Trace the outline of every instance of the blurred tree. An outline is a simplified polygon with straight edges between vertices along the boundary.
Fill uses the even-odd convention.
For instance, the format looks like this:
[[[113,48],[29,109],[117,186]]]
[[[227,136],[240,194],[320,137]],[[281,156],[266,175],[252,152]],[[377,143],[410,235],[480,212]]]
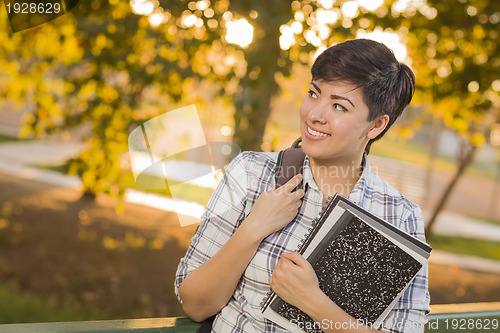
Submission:
[[[194,75],[191,67],[187,63],[190,39],[183,39],[175,33],[168,34],[152,28],[147,17],[134,14],[128,1],[111,0],[103,1],[84,1],[73,11],[76,15],[67,14],[54,21],[29,30],[7,35],[2,28],[1,38],[7,42],[0,44],[4,68],[9,69],[10,81],[3,84],[2,91],[7,99],[25,102],[34,106],[35,112],[26,119],[26,125],[22,132],[23,136],[38,136],[43,133],[64,132],[70,128],[84,124],[90,128],[91,135],[87,137],[87,149],[71,163],[70,169],[80,174],[83,182],[85,193],[91,195],[104,192],[120,195],[123,189],[119,186],[122,175],[120,155],[127,151],[127,135],[130,129],[159,111],[148,108],[148,102],[144,97],[148,89],[156,90],[158,95],[168,91],[167,96],[174,100],[179,99],[185,86]],[[8,20],[2,13],[2,24]]]
[[[500,70],[499,28],[500,16],[500,2],[484,0],[456,0],[453,5],[436,0],[427,0],[428,9],[421,10],[413,16],[408,26],[409,36],[408,46],[414,67],[417,71],[420,90],[419,100],[431,102],[431,111],[434,117],[441,118],[446,126],[456,131],[463,144],[456,172],[434,209],[433,214],[427,225],[426,232],[429,237],[437,216],[444,206],[454,187],[466,168],[472,161],[477,148],[483,145],[500,109],[500,83],[498,74]]]
[[[0,63],[7,79],[1,82],[1,96],[34,106],[35,112],[26,119],[26,125],[22,133],[25,137],[57,132],[67,133],[68,129],[84,124],[91,129],[91,135],[87,137],[88,148],[76,159],[71,162],[70,170],[81,175],[85,191],[89,195],[105,192],[120,195],[124,190],[119,185],[123,174],[119,158],[127,149],[127,133],[139,124],[163,112],[165,95],[172,102],[177,102],[186,97],[190,85],[201,80],[213,82],[235,107],[235,142],[244,149],[260,150],[266,121],[270,113],[270,98],[279,91],[274,76],[279,72],[286,76],[290,74],[291,60],[286,60],[279,47],[279,27],[293,16],[288,1],[237,1],[219,0],[210,5],[209,1],[185,1],[113,0],[103,1],[82,1],[71,13],[35,28],[13,34],[8,32],[6,12],[0,12],[3,29],[0,34]],[[248,23],[244,18],[254,20],[255,30],[254,42],[248,48],[240,42],[242,34],[249,34]],[[312,51],[314,47],[304,47],[303,52]],[[250,43],[253,36],[250,30]]]
[[[242,149],[260,150],[266,122],[269,116],[271,98],[279,93],[278,78],[289,76],[294,63],[310,64],[315,55],[332,44],[357,36],[384,40],[389,32],[407,46],[409,61],[417,75],[418,91],[414,102],[428,105],[428,113],[443,120],[448,127],[457,131],[472,148],[485,142],[484,134],[489,122],[489,114],[498,111],[499,82],[497,75],[499,68],[498,36],[500,16],[500,2],[484,0],[456,0],[453,5],[436,0],[350,0],[346,1],[324,0],[289,1],[241,0],[186,1],[180,0],[91,0],[83,2],[69,14],[36,28],[14,34],[7,33],[6,14],[0,11],[0,65],[10,75],[10,82],[0,81],[0,94],[10,99],[33,102],[36,112],[27,121],[26,135],[62,130],[84,123],[92,129],[88,149],[71,166],[81,173],[86,191],[120,193],[121,164],[117,163],[120,154],[126,151],[126,137],[131,128],[162,112],[162,101],[154,96],[167,96],[173,101],[181,100],[194,82],[208,79],[234,106],[235,133],[234,140]],[[461,161],[456,180],[471,160],[475,149],[471,148]],[[456,181],[450,185],[436,211],[443,206]],[[412,124],[407,124],[405,131],[411,133]]]

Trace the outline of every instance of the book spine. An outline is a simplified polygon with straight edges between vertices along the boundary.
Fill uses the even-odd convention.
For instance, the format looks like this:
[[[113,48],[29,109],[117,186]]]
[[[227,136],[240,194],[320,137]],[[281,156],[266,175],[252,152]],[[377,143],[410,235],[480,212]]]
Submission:
[[[309,237],[315,228],[317,224],[319,217],[311,221],[311,225],[308,229],[305,236],[304,237],[299,243],[297,247],[296,251],[301,254],[305,251],[304,244],[305,242]],[[275,293],[271,290],[269,290],[263,299],[260,304],[261,311],[264,311],[270,304],[274,299]],[[321,214],[318,215],[321,216]]]
[[[260,304],[261,311],[264,312],[264,311],[269,305],[274,298],[275,293],[271,290],[267,292],[266,296],[265,296]]]
[[[319,221],[322,217],[329,206],[331,201],[334,198],[330,196],[326,204],[322,208],[317,217],[311,221],[311,225],[308,229],[305,235],[299,243],[296,250],[298,253],[303,254],[307,246],[305,246],[311,235],[317,226],[318,227]],[[266,309],[275,298],[275,294],[271,289],[263,299],[260,305],[262,313]]]
[[[314,228],[317,223],[317,219],[316,219],[312,221],[312,223],[311,227],[309,227],[305,236],[300,242],[297,247],[297,249],[296,251],[301,254],[303,254],[305,250],[304,245],[306,241],[311,234],[314,229]]]
[[[305,251],[307,247],[318,230],[321,226],[323,224],[319,221],[321,221],[328,206],[327,204],[326,206],[322,208],[322,209],[318,215],[318,217],[314,219],[311,223],[311,227],[308,230],[304,238],[303,238],[299,244],[297,251],[298,252],[302,255]]]

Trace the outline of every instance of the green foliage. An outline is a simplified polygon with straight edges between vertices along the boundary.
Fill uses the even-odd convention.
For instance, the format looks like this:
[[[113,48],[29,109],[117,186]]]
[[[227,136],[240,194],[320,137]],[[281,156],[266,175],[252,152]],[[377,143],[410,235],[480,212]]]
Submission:
[[[447,126],[466,136],[470,143],[477,146],[485,142],[484,134],[488,132],[491,124],[495,122],[495,114],[500,106],[500,95],[498,87],[494,88],[493,82],[498,79],[500,68],[499,30],[500,12],[500,3],[496,1],[477,0],[465,1],[457,1],[452,5],[440,1],[432,0],[427,3],[437,10],[437,16],[430,20],[420,13],[413,18],[408,28],[411,34],[408,45],[411,51],[410,55],[414,61],[414,66],[418,70],[419,84],[422,91],[422,99],[429,98],[433,103],[433,112],[444,120]]]
[[[496,242],[492,241],[466,238],[453,236],[446,236],[434,234],[428,240],[429,244],[435,249],[456,253],[487,258],[489,259],[500,260],[500,242]]]
[[[100,318],[104,317],[98,314],[96,310],[83,309],[75,303],[69,302],[63,305],[58,305],[44,297],[29,294],[21,293],[7,286],[0,285],[0,299],[3,299],[0,303],[0,323],[20,323],[43,322],[70,321],[79,321]]]
[[[151,28],[146,17],[133,14],[128,1],[84,1],[74,10],[75,16],[67,15],[55,22],[8,36],[12,45],[8,44],[3,47],[11,81],[3,86],[6,98],[22,102],[30,99],[35,107],[35,112],[29,117],[22,133],[25,137],[40,136],[46,133],[61,132],[83,124],[91,130],[86,139],[88,148],[70,167],[70,171],[81,174],[85,191],[92,193],[108,192],[119,196],[124,188],[116,185],[124,178],[119,157],[127,150],[127,133],[141,122],[161,113],[159,97],[152,103],[144,97],[148,90],[154,90],[155,96],[167,95],[171,101],[179,101],[187,84],[196,75],[187,63],[189,49],[184,46],[189,41],[178,34]],[[2,21],[6,21],[6,17],[1,17]],[[152,104],[153,108],[144,105]]]
[[[4,135],[0,134],[0,142],[8,142],[19,141],[19,139],[15,137],[9,136]]]
[[[254,116],[257,109],[269,109],[269,98],[278,90],[274,80],[274,57],[279,56],[277,38],[279,23],[273,23],[274,36],[269,36],[267,27],[260,28],[262,36],[274,43],[274,52],[269,58],[270,47],[255,41],[256,46],[245,51],[224,41],[223,15],[231,5],[227,0],[214,3],[212,15],[202,15],[201,10],[190,10],[184,1],[162,1],[168,21],[155,29],[148,21],[148,17],[134,14],[129,0],[94,1],[83,2],[69,14],[55,21],[16,34],[0,33],[0,41],[8,41],[0,46],[1,68],[7,72],[10,79],[2,83],[0,91],[5,98],[21,102],[31,101],[35,111],[29,117],[22,133],[23,137],[38,137],[55,132],[66,134],[68,129],[83,125],[91,132],[86,138],[88,148],[70,167],[70,172],[81,174],[85,191],[89,193],[107,192],[116,195],[123,195],[122,181],[124,177],[120,158],[127,149],[127,134],[140,123],[164,112],[166,107],[187,98],[193,84],[201,79],[212,81],[228,99],[246,100],[237,105],[247,118],[252,116],[259,120],[259,132],[256,136],[259,144],[267,117]],[[270,97],[261,104],[259,93],[249,89],[254,95],[249,99],[241,94],[246,86],[255,86],[256,79],[249,79],[249,73],[257,71],[266,73],[269,85],[259,85]],[[271,16],[289,12],[281,10],[287,7],[282,2],[268,15],[261,0],[262,14],[257,21],[265,21]],[[204,23],[200,26],[186,26],[183,20],[192,13]],[[238,8],[246,12],[249,7],[240,1]],[[3,12],[0,18],[4,25],[8,18]],[[218,23],[214,26],[209,24],[209,20]],[[254,130],[245,131],[255,136]],[[247,140],[239,140],[243,146]],[[252,112],[247,112],[249,104]]]
[[[170,187],[175,186],[175,198],[191,202],[195,202],[201,205],[205,206],[209,200],[213,192],[213,189],[192,184],[171,180],[167,180]],[[145,189],[137,185],[132,172],[126,172],[121,183],[125,189],[127,188],[131,188],[146,192],[154,193],[162,195],[166,195],[165,190],[157,189]],[[36,167],[65,174],[69,174],[69,168],[70,164],[66,163],[67,164],[55,165],[36,165]],[[164,182],[164,179],[156,176],[148,175],[143,175],[141,176],[148,179],[143,182],[147,183],[156,184]],[[1,141],[1,135],[0,137],[0,143]]]
[[[171,187],[175,186],[175,198],[188,201],[197,203],[203,206],[207,204],[213,192],[213,189],[205,187],[202,187],[187,183],[184,183],[172,180],[168,180],[168,186]],[[123,182],[124,186],[137,189],[143,191],[166,195],[164,190],[146,189],[137,186],[132,173],[127,173],[125,177]],[[151,183],[157,183],[165,181],[157,177],[148,175],[144,175],[145,178],[149,178]]]

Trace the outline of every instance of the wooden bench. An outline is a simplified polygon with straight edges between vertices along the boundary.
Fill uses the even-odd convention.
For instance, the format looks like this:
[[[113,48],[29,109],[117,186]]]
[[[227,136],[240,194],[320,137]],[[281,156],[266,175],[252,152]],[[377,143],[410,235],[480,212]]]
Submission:
[[[425,330],[426,333],[449,333],[456,332],[479,333],[493,333],[500,332],[500,302],[490,302],[486,303],[470,303],[458,304],[436,305],[431,305],[432,312],[428,316],[429,321]]]
[[[184,317],[172,317],[168,318],[134,319],[128,320],[93,321],[46,323],[10,324],[0,325],[0,333],[91,333],[141,333],[196,332],[200,324]],[[426,326],[425,333],[449,333],[453,332],[482,333],[493,333],[500,332],[500,302],[494,303],[477,303],[442,305],[431,305],[432,313],[428,316],[429,322]],[[488,324],[488,328],[484,327]]]

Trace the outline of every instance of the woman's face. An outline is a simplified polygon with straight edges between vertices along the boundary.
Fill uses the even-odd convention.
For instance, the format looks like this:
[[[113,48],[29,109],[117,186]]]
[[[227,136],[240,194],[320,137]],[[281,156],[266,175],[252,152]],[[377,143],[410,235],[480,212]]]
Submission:
[[[304,98],[300,108],[302,147],[303,151],[313,159],[328,164],[346,164],[350,165],[355,161],[360,161],[364,149],[370,138],[374,138],[385,128],[386,124],[383,120],[368,121],[369,113],[369,108],[364,102],[361,89],[352,84],[341,82],[330,82],[322,80],[314,80],[311,84],[308,92]]]

